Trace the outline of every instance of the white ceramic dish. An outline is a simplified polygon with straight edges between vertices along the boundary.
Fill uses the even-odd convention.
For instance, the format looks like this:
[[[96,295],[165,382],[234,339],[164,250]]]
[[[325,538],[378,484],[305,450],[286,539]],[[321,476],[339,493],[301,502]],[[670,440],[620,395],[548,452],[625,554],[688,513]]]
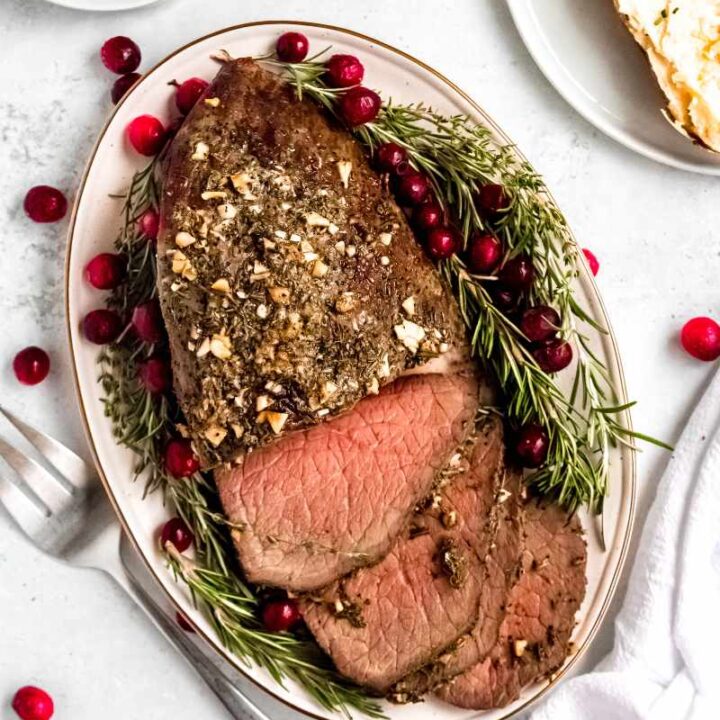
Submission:
[[[134,9],[158,2],[160,0],[45,0],[48,2],[61,6],[78,10],[107,12],[108,11],[118,11]]]
[[[528,50],[545,76],[570,105],[600,130],[629,148],[656,161],[681,169],[709,175],[720,175],[720,157],[694,144],[675,130],[660,112],[667,105],[642,52],[625,28],[615,10],[613,0],[506,0],[518,30]]]
[[[259,686],[302,713],[316,717],[332,717],[318,708],[302,689],[290,683],[281,689],[262,668],[245,668],[223,650],[208,623],[192,606],[184,587],[173,581],[157,548],[156,531],[168,514],[158,494],[142,500],[142,482],[132,482],[132,454],[115,444],[109,421],[104,417],[96,365],[97,347],[84,341],[79,330],[81,319],[90,310],[103,304],[103,297],[82,280],[82,268],[94,254],[110,249],[120,224],[120,202],[110,196],[126,187],[132,174],[143,162],[127,148],[123,129],[132,118],[147,111],[167,119],[171,103],[170,80],[198,76],[212,78],[218,67],[209,56],[223,48],[235,56],[263,54],[271,48],[279,33],[294,26],[309,35],[312,49],[333,46],[334,50],[358,55],[366,65],[368,83],[398,101],[423,101],[446,113],[466,113],[492,128],[499,143],[510,142],[478,106],[442,76],[418,61],[382,43],[342,29],[309,24],[283,23],[257,23],[229,29],[199,40],[177,51],[148,73],[116,109],[102,133],[91,158],[80,187],[70,229],[66,271],[68,330],[79,398],[89,440],[104,484],[125,528],[150,569],[169,596],[198,627],[204,638],[248,675]],[[617,581],[629,541],[634,505],[634,460],[626,450],[616,450],[611,457],[612,491],[607,503],[605,519],[606,552],[600,548],[596,532],[589,531],[588,593],[580,613],[575,639],[577,650],[562,672],[567,670],[587,645],[601,623]],[[463,720],[479,715],[431,700],[417,706],[386,706],[392,720],[436,720],[440,718]],[[613,338],[594,333],[595,349],[608,367],[625,401],[622,374]],[[576,285],[578,295],[597,322],[608,324],[597,289],[586,271]],[[520,700],[510,707],[482,715],[488,719],[508,718],[550,687],[546,681],[526,691]]]

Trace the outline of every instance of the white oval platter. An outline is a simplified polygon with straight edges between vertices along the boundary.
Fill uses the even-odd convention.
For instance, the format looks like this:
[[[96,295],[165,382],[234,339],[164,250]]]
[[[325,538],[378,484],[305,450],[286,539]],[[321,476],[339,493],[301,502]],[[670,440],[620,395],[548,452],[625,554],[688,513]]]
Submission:
[[[476,103],[433,69],[382,42],[339,28],[299,22],[262,22],[227,29],[198,40],[172,54],[147,73],[117,107],[102,132],[88,164],[76,200],[69,235],[66,264],[66,305],[69,339],[80,406],[88,438],[103,483],[123,525],[153,575],[175,605],[193,621],[203,638],[253,681],[255,685],[303,715],[324,718],[335,717],[318,707],[303,689],[289,682],[283,689],[261,668],[248,668],[225,652],[204,616],[194,608],[184,587],[174,582],[157,547],[157,531],[169,514],[157,493],[143,500],[143,481],[133,482],[133,455],[115,443],[109,419],[104,417],[96,363],[98,348],[83,340],[79,323],[88,311],[103,305],[104,297],[83,281],[83,267],[96,253],[110,250],[121,223],[121,201],[110,197],[126,189],[133,172],[142,167],[142,160],[127,147],[124,130],[131,118],[148,112],[167,120],[171,117],[173,89],[167,83],[193,76],[212,78],[218,69],[211,56],[223,48],[234,56],[266,54],[282,31],[294,28],[308,34],[313,51],[332,45],[334,50],[359,55],[366,67],[367,84],[380,90],[384,97],[406,102],[422,101],[445,113],[464,113],[492,128],[499,144],[510,141]],[[570,668],[589,643],[601,623],[618,580],[628,546],[633,516],[635,489],[635,466],[631,452],[614,449],[611,459],[611,492],[604,515],[606,550],[602,549],[591,519],[584,517],[589,546],[588,593],[580,612],[574,640],[576,651],[556,678],[527,689],[516,703],[505,709],[484,713],[457,709],[432,699],[417,705],[404,706],[386,705],[386,713],[394,720],[468,720],[475,717],[491,720],[510,717],[540,696]],[[596,351],[609,368],[624,403],[625,391],[618,353],[612,335],[592,334]],[[584,270],[576,289],[579,299],[597,322],[609,326],[597,289],[588,271]]]

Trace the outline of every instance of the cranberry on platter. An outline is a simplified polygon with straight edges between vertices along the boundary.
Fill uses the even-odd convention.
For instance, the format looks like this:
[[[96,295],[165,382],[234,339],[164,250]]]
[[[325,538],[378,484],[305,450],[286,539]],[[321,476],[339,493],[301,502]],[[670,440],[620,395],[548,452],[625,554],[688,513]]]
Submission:
[[[547,373],[553,373],[558,372],[564,369],[572,362],[573,356],[572,346],[566,341],[559,339],[555,339],[532,350],[532,354],[538,364],[543,371]]]
[[[431,202],[420,206],[415,209],[413,213],[412,220],[414,227],[419,231],[425,233],[442,225],[444,221],[444,211],[437,203]]]
[[[179,517],[174,517],[166,522],[161,531],[160,540],[163,551],[169,542],[181,553],[188,549],[194,543],[194,535],[185,522]]]
[[[520,429],[517,435],[514,447],[515,453],[517,457],[524,467],[533,468],[540,467],[546,460],[549,447],[549,438],[545,429],[539,425],[535,424],[529,424]]]
[[[127,135],[130,143],[137,152],[148,157],[153,156],[160,152],[166,141],[166,132],[164,127],[160,120],[153,116],[145,114],[137,117],[130,122],[127,127]]]
[[[13,368],[15,376],[20,383],[31,386],[36,385],[43,381],[49,373],[50,367],[50,359],[47,353],[41,348],[34,346],[30,346],[17,353],[13,361]]]
[[[149,209],[140,216],[138,220],[138,230],[140,234],[154,241],[156,240],[159,230],[159,217],[157,212],[153,209]]]
[[[131,321],[133,329],[140,340],[149,344],[155,344],[161,342],[165,336],[165,331],[158,299],[153,299],[135,307],[133,312]]]
[[[561,324],[561,318],[555,309],[548,306],[540,305],[527,309],[523,314],[520,323],[520,329],[530,342],[544,342],[552,339],[556,336]]]
[[[462,241],[461,237],[458,231],[450,227],[439,227],[431,230],[427,235],[425,243],[425,248],[428,255],[435,260],[444,260],[448,259],[457,252],[461,245]]]
[[[139,365],[138,374],[143,385],[150,394],[159,395],[166,393],[170,389],[172,382],[172,374],[170,366],[168,362],[165,358],[156,356],[150,358]]]
[[[199,470],[200,465],[199,460],[193,451],[189,441],[182,439],[174,439],[169,442],[165,449],[165,466],[170,475],[176,478],[182,478],[189,477]]]
[[[59,221],[64,217],[67,211],[67,200],[61,191],[53,187],[44,185],[32,187],[25,196],[23,206],[26,214],[32,221],[39,223],[50,223]]]
[[[381,144],[376,150],[375,155],[378,168],[383,172],[399,175],[404,173],[408,167],[408,160],[406,150],[396,143],[390,142]]]
[[[188,633],[196,633],[194,626],[193,627],[183,613],[176,612],[176,621],[179,627]]]
[[[683,348],[692,356],[703,361],[713,361],[720,357],[720,325],[709,317],[697,317],[690,320],[683,326],[680,337]]]
[[[500,281],[507,286],[521,291],[526,290],[532,285],[534,278],[534,268],[531,259],[527,256],[523,255],[519,255],[507,261],[500,270],[499,277]]]
[[[468,250],[467,262],[470,272],[480,275],[492,273],[497,267],[502,259],[503,249],[501,241],[493,235],[489,234],[476,234],[471,240]]]
[[[379,95],[373,91],[367,88],[359,86],[350,89],[342,95],[339,104],[340,112],[342,117],[349,126],[354,127],[370,122],[376,118],[381,106],[381,99]]]
[[[398,178],[396,192],[401,205],[418,206],[423,203],[430,193],[431,187],[428,178],[420,172],[410,171]]]
[[[481,215],[486,218],[493,219],[500,213],[509,207],[509,199],[503,186],[498,184],[486,184],[479,189],[476,195],[476,206]]]
[[[134,72],[139,66],[141,59],[141,52],[136,43],[129,38],[124,36],[117,36],[107,40],[103,45],[100,52],[101,59],[106,68],[112,72],[122,75]]]
[[[289,63],[297,63],[303,61],[308,54],[309,44],[307,37],[303,34],[298,32],[288,32],[283,34],[278,38],[276,46],[277,57],[282,61]]]
[[[589,267],[593,276],[597,276],[600,267],[599,262],[597,258],[592,251],[586,248],[585,247],[582,251],[585,257]]]
[[[123,329],[121,317],[114,311],[107,309],[97,309],[87,314],[82,323],[83,333],[87,340],[96,344],[101,345],[107,344],[117,340]]]
[[[41,689],[33,686],[26,686],[19,689],[15,694],[12,701],[12,708],[21,720],[50,720],[54,713],[54,704],[52,699],[48,693]]]
[[[117,104],[127,92],[141,77],[141,75],[137,73],[129,73],[119,77],[114,83],[111,90],[111,97],[113,104]]]
[[[175,98],[176,106],[181,114],[187,115],[210,84],[203,79],[198,77],[193,77],[186,80],[177,87]]]
[[[122,255],[113,253],[102,253],[95,256],[85,267],[85,276],[90,285],[97,289],[106,290],[115,288],[121,284],[125,277],[126,273],[126,263],[125,259]]]
[[[301,616],[297,602],[291,599],[284,599],[282,600],[274,600],[266,602],[262,608],[262,619],[264,627],[271,632],[280,632],[289,631],[299,623]]]
[[[358,85],[362,82],[364,75],[364,67],[357,57],[351,55],[341,54],[336,54],[331,57],[327,64],[327,72],[329,84],[334,87],[343,88]]]

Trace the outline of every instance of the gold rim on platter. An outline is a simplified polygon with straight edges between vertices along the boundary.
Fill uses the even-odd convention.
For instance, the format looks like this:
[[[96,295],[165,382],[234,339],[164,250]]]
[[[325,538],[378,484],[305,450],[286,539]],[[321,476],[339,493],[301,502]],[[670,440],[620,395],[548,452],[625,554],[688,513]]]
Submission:
[[[262,26],[297,26],[337,32],[376,45],[408,61],[433,76],[469,104],[502,141],[511,146],[521,161],[528,161],[507,135],[483,109],[466,93],[442,74],[422,61],[391,45],[359,32],[329,24],[292,20],[270,20],[244,23],[224,28],[196,39],[180,47],[153,66],[117,105],[104,124],[87,162],[76,194],[68,230],[64,277],[66,327],[75,391],[85,434],[97,472],[122,527],[151,575],[176,610],[183,610],[166,588],[142,549],[118,503],[102,466],[92,434],[80,386],[69,308],[70,288],[70,266],[78,209],[85,190],[88,176],[99,148],[115,115],[131,93],[148,80],[156,71],[182,52],[207,40],[233,31]],[[584,654],[596,635],[604,620],[614,595],[626,561],[633,529],[636,500],[636,458],[632,451],[623,459],[623,473],[629,472],[630,499],[629,518],[618,559],[601,608],[583,643],[545,686],[539,689],[521,705],[498,720],[509,720],[540,699],[570,671]],[[603,342],[613,363],[612,373],[621,405],[627,402],[626,384],[617,345],[602,298],[589,271],[584,265],[580,281],[592,290],[590,294],[600,314],[605,320],[606,333]],[[253,685],[287,707],[313,720],[325,720],[324,716],[318,715],[298,706],[281,696],[249,674],[240,661],[222,647],[221,643],[197,627],[198,634],[211,648],[225,659]],[[623,425],[632,430],[630,414],[626,409],[623,413]]]

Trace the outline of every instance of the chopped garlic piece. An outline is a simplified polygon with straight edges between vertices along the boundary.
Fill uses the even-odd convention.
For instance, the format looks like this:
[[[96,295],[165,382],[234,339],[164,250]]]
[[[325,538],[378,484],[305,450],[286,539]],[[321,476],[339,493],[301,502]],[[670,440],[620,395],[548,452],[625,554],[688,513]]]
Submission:
[[[231,426],[231,427],[236,438],[239,439],[244,435],[244,428],[238,424],[234,423]]]
[[[336,250],[340,253],[345,253],[346,245],[344,241],[340,240],[334,246]]]
[[[216,281],[211,285],[211,289],[218,292],[225,293],[230,293],[230,287],[229,283],[227,279],[221,278]]]
[[[343,186],[347,189],[349,185],[349,181],[352,169],[352,162],[348,161],[338,161],[337,164],[338,172]]]
[[[311,212],[306,215],[306,223],[311,226],[329,227],[330,221],[324,217],[315,212]]]
[[[234,188],[239,192],[243,192],[249,189],[250,184],[252,179],[250,175],[246,173],[238,173],[230,176],[231,183],[232,183]]]
[[[516,657],[522,657],[526,649],[528,644],[528,640],[515,640],[513,647],[514,653]]]
[[[261,319],[265,319],[269,316],[269,311],[268,307],[264,304],[260,304],[257,308],[256,313]]]
[[[256,411],[260,412],[266,409],[271,406],[273,401],[269,396],[265,395],[259,395],[256,399]]]
[[[223,191],[206,191],[201,194],[201,198],[204,200],[217,199],[223,199],[227,197],[227,193]]]
[[[265,411],[265,419],[270,425],[275,434],[279,434],[282,430],[288,418],[288,413],[273,411]]]
[[[227,435],[227,431],[219,426],[212,426],[204,431],[204,435],[207,440],[215,447],[219,446],[223,441]]]
[[[290,298],[290,289],[283,287],[274,287],[269,289],[269,294],[271,298],[274,303],[279,304],[285,305],[289,304]]]
[[[329,272],[329,267],[322,260],[318,259],[314,263],[312,271],[312,276],[317,278],[325,276]]]
[[[318,260],[319,256],[317,253],[313,252],[306,252],[302,255],[304,256],[304,261],[307,263],[312,262]]]
[[[338,390],[338,386],[334,382],[330,381],[326,381],[322,389],[321,394],[321,402],[325,402],[333,396]]]
[[[220,99],[216,97],[212,97],[214,98],[208,98],[204,99],[204,101],[205,105],[216,108],[220,105]]]
[[[404,300],[402,304],[402,308],[408,316],[413,316],[415,313],[415,300],[414,296],[410,296]]]
[[[216,358],[224,360],[230,358],[232,355],[232,348],[230,338],[223,333],[219,334],[214,334],[210,342],[210,351]]]
[[[313,252],[314,250],[313,246],[312,245],[309,241],[305,240],[304,240],[300,243],[300,247],[301,251],[306,252]]]
[[[418,351],[420,343],[425,337],[426,333],[425,329],[413,322],[405,319],[402,324],[394,326],[394,332],[403,345],[414,353]]]
[[[390,260],[388,256],[383,256],[380,258],[380,262],[382,266],[387,266],[390,264]]]
[[[334,223],[330,223],[328,227],[328,231],[331,236],[332,236],[336,235],[339,231],[339,227],[335,224]]]
[[[210,351],[210,338],[205,338],[202,342],[195,355],[199,358],[206,356]]]
[[[217,211],[220,217],[224,220],[232,220],[237,214],[237,209],[232,205],[228,203],[225,203],[217,206]]]
[[[379,237],[380,241],[383,245],[388,246],[391,244],[392,240],[392,234],[390,233],[381,233]]]
[[[301,239],[300,235],[294,233],[290,235],[289,240],[294,243],[300,243]]]
[[[273,250],[277,247],[276,243],[264,237],[263,241],[263,245],[266,250]]]
[[[253,275],[260,276],[265,275],[269,273],[269,268],[262,263],[256,260],[253,267]]]
[[[391,370],[390,372],[389,358],[387,353],[385,353],[382,359],[380,367],[378,371],[378,376],[382,378],[386,378],[390,376]]]
[[[350,312],[356,308],[357,304],[357,300],[352,292],[343,292],[337,299],[335,303],[335,307],[337,311],[344,314]]]
[[[258,205],[259,204],[255,204],[248,207],[249,210],[255,214],[260,214],[262,211],[262,206]]]
[[[193,282],[197,277],[197,272],[190,261],[185,254],[178,250],[173,252],[172,269],[174,273],[179,274],[186,279]]]
[[[176,233],[175,242],[178,247],[184,248],[195,243],[197,239],[189,233],[184,231]]]
[[[346,249],[346,255],[351,258],[355,256],[356,252],[356,247],[353,245],[348,245]]]
[[[190,159],[197,160],[205,160],[208,158],[210,149],[208,145],[204,142],[200,142],[196,144],[194,152]]]
[[[274,235],[279,239],[283,239],[283,240],[287,238],[287,234],[285,231],[281,230],[276,230],[275,232],[274,230]]]
[[[338,614],[342,613],[344,609],[344,604],[339,598],[335,600],[334,607],[336,613]]]
[[[369,394],[373,394],[375,395],[379,394],[379,383],[377,378],[373,377],[368,385],[367,390]]]
[[[282,202],[281,205],[281,209],[285,211],[291,209],[292,205],[291,203],[287,202]]]
[[[439,352],[443,354],[448,352],[450,347],[448,343],[444,342],[439,345]]]

